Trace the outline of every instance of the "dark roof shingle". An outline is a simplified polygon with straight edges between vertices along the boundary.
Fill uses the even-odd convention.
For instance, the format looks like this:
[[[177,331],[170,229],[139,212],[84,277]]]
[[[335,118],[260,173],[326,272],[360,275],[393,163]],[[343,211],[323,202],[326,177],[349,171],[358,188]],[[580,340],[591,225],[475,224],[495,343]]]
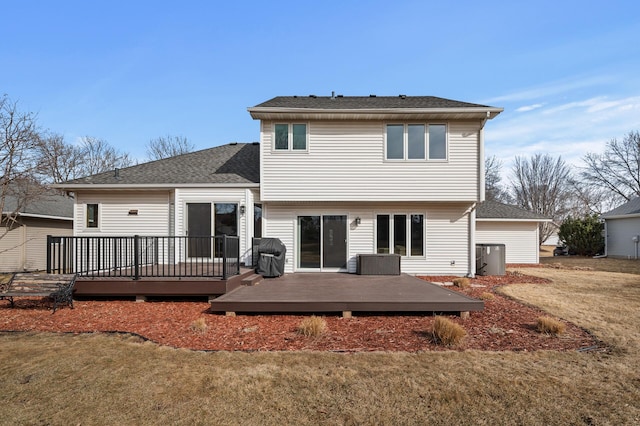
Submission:
[[[543,215],[526,210],[515,206],[509,205],[494,201],[487,200],[479,204],[476,211],[476,215],[477,219],[508,219],[531,220],[536,221],[550,219]]]
[[[114,170],[69,181],[57,186],[65,188],[69,185],[86,184],[121,185],[152,184],[244,184],[259,183],[259,143],[232,143],[225,145],[211,148],[119,169],[117,175]]]
[[[640,214],[640,197],[636,197],[624,204],[602,215],[603,219],[608,217],[627,215]]]
[[[72,219],[73,213],[74,199],[54,192],[47,192],[34,198],[18,208],[20,202],[16,196],[6,194],[4,206],[4,213],[14,213],[17,209],[20,214],[29,215],[49,216],[54,217],[62,217]]]
[[[257,105],[253,108],[281,108],[336,109],[398,109],[403,108],[414,109],[467,108],[493,108],[488,106],[464,102],[431,96],[338,96],[334,97],[328,96],[278,96]]]

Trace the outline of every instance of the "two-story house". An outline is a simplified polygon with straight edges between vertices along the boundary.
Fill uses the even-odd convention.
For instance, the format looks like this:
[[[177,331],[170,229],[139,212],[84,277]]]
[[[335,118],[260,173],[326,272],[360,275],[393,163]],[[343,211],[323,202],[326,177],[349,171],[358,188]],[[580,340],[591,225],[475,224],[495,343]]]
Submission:
[[[484,174],[483,131],[485,123],[499,114],[503,109],[433,97],[400,97],[354,97],[332,96],[277,97],[248,109],[252,117],[260,121],[260,143],[241,144],[235,143],[74,180],[57,186],[75,194],[74,236],[202,236],[223,234],[239,236],[241,257],[249,260],[253,236],[278,237],[287,247],[285,272],[316,271],[356,271],[356,255],[373,253],[394,253],[401,256],[402,271],[414,274],[471,275],[475,274],[475,206],[484,199]],[[216,247],[189,244],[183,248],[183,258],[216,258]]]
[[[463,275],[475,273],[475,207],[484,197],[484,180],[483,129],[486,122],[500,113],[503,109],[433,97],[413,97],[401,95],[397,97],[316,97],[277,97],[249,109],[251,116],[260,120],[260,198],[263,209],[263,235],[280,238],[290,250],[286,271],[356,271],[356,255],[366,253],[395,253],[402,256],[402,272],[429,274]]]

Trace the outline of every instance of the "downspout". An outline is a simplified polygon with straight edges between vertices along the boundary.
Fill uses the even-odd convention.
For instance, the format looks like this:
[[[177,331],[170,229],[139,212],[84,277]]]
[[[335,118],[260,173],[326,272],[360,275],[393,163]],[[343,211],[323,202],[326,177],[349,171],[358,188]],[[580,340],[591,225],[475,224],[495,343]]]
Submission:
[[[481,126],[479,132],[479,150],[478,154],[479,168],[479,174],[478,178],[479,186],[478,196],[479,202],[483,202],[485,199],[485,175],[484,142],[484,127],[487,121],[490,117],[490,113],[488,110],[485,118],[481,120]]]
[[[476,249],[475,251],[476,242],[476,204],[474,204],[469,213],[469,263],[468,261],[469,269],[467,275],[472,278],[475,277],[476,267]]]

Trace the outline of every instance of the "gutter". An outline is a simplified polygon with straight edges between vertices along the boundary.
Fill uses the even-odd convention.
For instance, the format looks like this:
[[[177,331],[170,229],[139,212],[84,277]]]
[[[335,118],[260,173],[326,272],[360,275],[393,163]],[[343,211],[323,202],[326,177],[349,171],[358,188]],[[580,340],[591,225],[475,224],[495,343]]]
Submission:
[[[260,183],[223,183],[219,184],[203,183],[160,184],[93,184],[89,183],[77,184],[63,184],[50,185],[53,188],[73,191],[81,189],[86,190],[92,189],[97,190],[120,189],[118,190],[127,189],[133,190],[138,189],[149,189],[168,190],[178,188],[260,188]]]

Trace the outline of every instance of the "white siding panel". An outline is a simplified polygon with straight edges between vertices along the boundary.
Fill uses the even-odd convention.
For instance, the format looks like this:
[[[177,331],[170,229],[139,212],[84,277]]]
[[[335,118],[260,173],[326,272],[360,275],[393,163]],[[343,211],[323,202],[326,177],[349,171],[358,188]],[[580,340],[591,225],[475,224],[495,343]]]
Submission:
[[[633,218],[606,219],[607,229],[607,254],[612,257],[627,258],[635,258],[636,254],[636,246],[632,239],[635,236],[640,235],[640,217]]]
[[[426,241],[426,256],[418,258],[403,257],[401,263],[403,272],[413,274],[440,275],[464,275],[468,273],[468,216],[465,212],[470,205],[456,204],[442,205],[438,204],[420,203],[403,204],[399,203],[387,204],[359,203],[287,204],[267,203],[264,211],[266,225],[263,231],[265,237],[275,237],[281,239],[287,248],[285,271],[289,273],[295,272],[297,263],[296,232],[297,216],[304,215],[345,214],[348,218],[348,272],[356,273],[356,254],[375,253],[375,218],[378,213],[425,213]],[[361,224],[356,227],[355,222],[356,217],[361,217]]]
[[[512,222],[476,221],[476,243],[481,244],[505,244],[505,253],[506,263],[530,263],[534,264],[539,262],[538,229],[538,222]]]
[[[263,121],[261,134],[262,176],[261,196],[264,201],[416,201],[475,201],[478,196],[478,169],[479,122],[449,122],[448,161],[384,161],[384,145],[385,123],[361,121],[357,122],[309,122],[309,152],[273,152],[272,147],[272,123]]]
[[[161,192],[115,191],[113,192],[79,192],[76,197],[75,214],[75,234],[81,236],[101,236],[156,235],[169,235],[169,192]],[[99,204],[99,225],[98,229],[86,227],[86,204],[95,204]],[[129,215],[129,210],[138,210],[138,215]]]

